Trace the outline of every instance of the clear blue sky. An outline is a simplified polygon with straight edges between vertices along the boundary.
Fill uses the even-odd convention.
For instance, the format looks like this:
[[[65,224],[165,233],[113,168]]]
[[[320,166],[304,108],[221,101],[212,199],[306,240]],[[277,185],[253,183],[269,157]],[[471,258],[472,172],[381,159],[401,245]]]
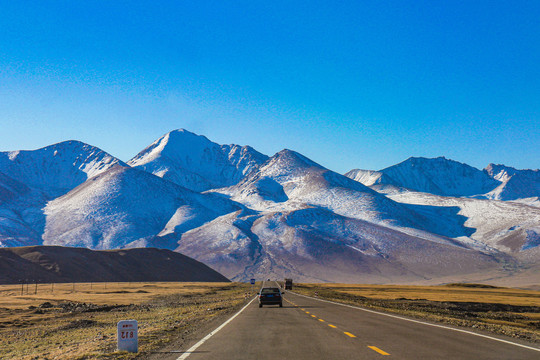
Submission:
[[[99,147],[125,161],[163,134],[179,127],[204,135],[219,143],[249,144],[269,156],[284,148],[294,149],[335,171],[344,172],[354,168],[381,169],[413,156],[443,156],[481,168],[492,162],[523,168],[540,168],[540,1],[170,1],[0,1],[0,150],[34,149],[68,139],[77,139]]]

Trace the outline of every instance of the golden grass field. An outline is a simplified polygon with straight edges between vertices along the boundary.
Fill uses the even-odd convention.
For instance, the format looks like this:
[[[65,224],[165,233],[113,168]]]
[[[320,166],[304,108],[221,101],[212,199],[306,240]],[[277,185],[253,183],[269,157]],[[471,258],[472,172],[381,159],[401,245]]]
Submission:
[[[442,286],[371,285],[339,284],[303,284],[295,287],[295,291],[309,295],[345,303],[352,304],[429,320],[460,326],[469,327],[520,338],[535,342],[540,342],[540,291],[495,287],[484,287],[484,285],[466,284],[454,284]]]
[[[540,291],[526,290],[511,288],[487,288],[455,285],[435,286],[381,285],[322,284],[316,284],[316,286],[331,289],[345,293],[376,299],[397,299],[404,298],[413,300],[416,299],[424,299],[434,301],[479,302],[507,304],[519,306],[540,306]]]
[[[45,301],[63,301],[90,302],[96,304],[140,304],[149,300],[158,295],[201,293],[209,289],[226,286],[231,286],[231,283],[185,283],[165,282],[115,283],[79,283],[49,284],[7,285],[0,285],[0,307],[15,309],[22,309],[32,305],[36,306]]]
[[[133,358],[134,354],[116,352],[116,325],[119,320],[136,319],[139,323],[139,351],[144,354],[165,345],[179,334],[192,332],[194,328],[218,316],[230,313],[244,303],[247,297],[251,297],[249,285],[236,283],[169,283],[125,283],[43,284],[36,286],[6,285],[0,286],[0,359],[100,359]]]

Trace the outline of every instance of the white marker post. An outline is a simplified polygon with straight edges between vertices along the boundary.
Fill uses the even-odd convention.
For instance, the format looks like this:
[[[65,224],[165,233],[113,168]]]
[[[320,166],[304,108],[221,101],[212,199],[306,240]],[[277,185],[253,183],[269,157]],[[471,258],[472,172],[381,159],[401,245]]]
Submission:
[[[118,322],[117,327],[117,346],[119,351],[126,351],[136,353],[138,352],[138,324],[136,320],[123,320]]]

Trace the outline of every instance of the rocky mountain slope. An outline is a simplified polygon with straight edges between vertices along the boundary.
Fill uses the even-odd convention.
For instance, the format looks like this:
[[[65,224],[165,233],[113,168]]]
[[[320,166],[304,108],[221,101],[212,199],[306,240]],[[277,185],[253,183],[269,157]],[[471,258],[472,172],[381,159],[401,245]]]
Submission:
[[[260,278],[269,277],[273,278],[290,277],[303,281],[316,282],[348,282],[404,283],[428,281],[445,276],[452,276],[456,278],[497,269],[503,264],[514,261],[510,257],[502,254],[495,255],[473,250],[457,242],[441,238],[437,241],[411,235],[365,221],[342,216],[319,207],[309,207],[293,211],[268,212],[256,215],[238,212],[220,217],[183,235],[177,250],[187,255],[196,257],[233,280],[244,281],[252,277]]]
[[[67,282],[104,282],[153,281],[193,281],[216,282],[228,282],[229,280],[207,266],[184,255],[167,250],[151,248],[147,249],[132,249],[101,251],[94,251],[83,248],[69,248],[57,246],[31,246],[33,247],[0,248],[0,284]]]

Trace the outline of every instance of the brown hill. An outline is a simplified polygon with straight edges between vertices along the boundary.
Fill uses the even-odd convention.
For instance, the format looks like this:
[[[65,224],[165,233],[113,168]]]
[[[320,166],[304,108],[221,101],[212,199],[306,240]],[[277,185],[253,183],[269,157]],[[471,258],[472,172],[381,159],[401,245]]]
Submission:
[[[0,248],[0,284],[9,284],[27,282],[49,283],[54,282],[114,282],[137,281],[190,281],[213,282],[229,282],[227,278],[202,263],[184,255],[164,249],[148,248],[97,251],[84,248],[75,248],[55,246],[31,246],[29,247]]]

